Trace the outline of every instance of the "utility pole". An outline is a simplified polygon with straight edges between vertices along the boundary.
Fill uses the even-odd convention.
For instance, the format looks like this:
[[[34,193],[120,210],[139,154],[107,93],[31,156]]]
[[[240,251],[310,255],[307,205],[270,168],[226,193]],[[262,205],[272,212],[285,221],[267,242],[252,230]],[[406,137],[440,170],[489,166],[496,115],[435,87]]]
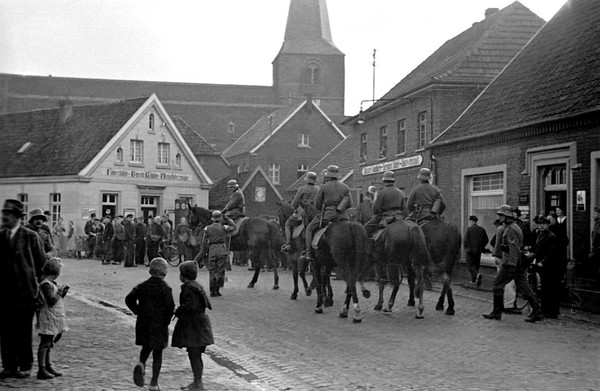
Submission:
[[[372,54],[373,60],[372,64],[373,68],[373,76],[372,95],[372,100],[375,101],[375,90],[376,72],[375,68],[376,66],[376,49],[373,50],[373,56]]]

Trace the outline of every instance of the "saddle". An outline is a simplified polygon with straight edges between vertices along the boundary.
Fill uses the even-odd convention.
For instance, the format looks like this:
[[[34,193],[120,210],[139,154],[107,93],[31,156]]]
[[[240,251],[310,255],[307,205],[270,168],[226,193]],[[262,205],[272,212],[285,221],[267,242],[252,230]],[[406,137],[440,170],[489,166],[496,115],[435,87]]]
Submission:
[[[323,236],[324,236],[329,227],[330,227],[331,223],[329,223],[324,227],[320,229],[314,234],[313,239],[311,245],[314,250],[318,249],[318,244]]]
[[[237,235],[243,223],[251,217],[245,216],[243,217],[241,217],[234,221],[235,225],[235,230],[230,233],[231,237],[233,237]]]
[[[302,233],[304,232],[304,224],[299,224],[299,225],[295,227],[292,233],[292,239],[297,239],[301,237],[302,237]]]

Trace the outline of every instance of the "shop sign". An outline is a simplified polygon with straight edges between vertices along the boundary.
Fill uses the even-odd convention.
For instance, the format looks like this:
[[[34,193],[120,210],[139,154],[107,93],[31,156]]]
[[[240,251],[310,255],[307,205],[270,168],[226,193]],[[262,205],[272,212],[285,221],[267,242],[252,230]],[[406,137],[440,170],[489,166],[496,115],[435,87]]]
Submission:
[[[265,202],[266,200],[266,188],[264,187],[256,187],[255,190],[255,201],[258,202]]]
[[[107,169],[103,169],[103,174],[107,176],[115,177],[128,178],[133,178],[149,180],[157,180],[178,181],[191,182],[191,177],[190,175],[174,173],[170,172],[160,172],[144,171],[125,169],[113,169],[109,168]]]
[[[94,208],[82,208],[82,219],[85,220],[89,220],[92,213],[96,213],[96,209]]]
[[[379,173],[386,171],[392,171],[421,165],[423,161],[422,155],[417,155],[409,157],[403,158],[368,166],[362,167],[362,175],[364,176]]]

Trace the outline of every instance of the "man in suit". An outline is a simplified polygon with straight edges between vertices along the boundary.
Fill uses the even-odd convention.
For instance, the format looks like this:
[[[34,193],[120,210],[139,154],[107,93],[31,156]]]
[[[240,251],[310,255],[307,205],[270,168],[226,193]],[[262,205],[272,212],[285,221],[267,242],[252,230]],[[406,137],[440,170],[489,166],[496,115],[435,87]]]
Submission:
[[[38,280],[42,273],[42,267],[46,260],[42,241],[38,234],[20,224],[20,219],[23,215],[23,205],[19,200],[7,199],[4,204],[2,211],[2,227],[0,231],[0,305],[2,309],[2,315],[0,319],[0,347],[3,369],[0,373],[0,379],[11,378],[29,378],[33,361],[32,342],[32,332],[33,318],[38,300]]]
[[[464,240],[464,246],[466,253],[466,261],[471,277],[471,283],[481,287],[482,280],[482,276],[479,272],[481,256],[482,253],[489,241],[486,230],[477,224],[478,218],[475,216],[469,216],[469,225]]]

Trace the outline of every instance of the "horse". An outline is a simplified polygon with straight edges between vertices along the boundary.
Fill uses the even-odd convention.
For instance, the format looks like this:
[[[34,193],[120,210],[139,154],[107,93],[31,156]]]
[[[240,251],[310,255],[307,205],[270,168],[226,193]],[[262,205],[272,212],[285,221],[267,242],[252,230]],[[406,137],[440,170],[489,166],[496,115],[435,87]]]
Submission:
[[[260,217],[249,217],[247,220],[243,221],[238,230],[237,235],[230,237],[229,247],[230,251],[248,251],[254,272],[251,282],[248,284],[248,288],[254,288],[259,276],[262,264],[261,260],[264,255],[267,260],[267,266],[273,267],[274,281],[273,290],[279,289],[279,279],[277,265],[273,261],[275,253],[279,251],[282,244],[281,236],[278,228],[276,224]],[[189,207],[188,218],[192,227],[196,227],[194,236],[198,237],[203,228],[211,222],[212,211],[198,206]]]
[[[421,226],[433,264],[433,270],[430,272],[435,276],[441,276],[443,284],[442,291],[436,305],[436,310],[441,312],[444,308],[444,303],[446,295],[448,299],[448,307],[445,313],[447,315],[455,315],[455,307],[451,283],[451,275],[454,264],[460,255],[460,250],[462,243],[462,236],[456,224],[449,222],[445,222],[439,219],[433,219]]]
[[[367,267],[366,248],[368,239],[366,231],[360,223],[346,220],[338,220],[331,223],[326,232],[320,239],[314,262],[313,274],[316,283],[317,297],[317,305],[314,311],[318,314],[323,313],[323,304],[327,286],[333,266],[337,267],[337,272],[342,276],[346,283],[346,297],[339,314],[340,318],[347,318],[350,301],[352,298],[354,306],[353,323],[358,323],[362,321],[356,288],[356,282],[360,284],[363,296],[366,298],[370,297],[370,292],[363,286],[363,277]]]
[[[424,268],[432,263],[423,232],[415,222],[402,220],[397,220],[387,225],[383,232],[378,237],[372,247],[372,256],[374,260],[377,272],[377,280],[379,288],[379,299],[374,309],[386,313],[391,313],[400,284],[402,275],[407,274],[410,294],[408,305],[415,306],[415,288],[419,303],[416,318],[422,320],[424,308],[423,302]],[[389,281],[394,287],[387,303],[383,306],[383,294],[386,282],[384,272],[387,276]]]
[[[307,282],[305,274],[308,264],[307,259],[303,256],[303,252],[306,248],[304,234],[297,238],[292,238],[291,247],[287,253],[288,264],[292,266],[292,272],[294,287],[290,300],[296,300],[299,291],[298,280],[299,276],[301,278],[305,291],[306,296],[310,296],[312,293],[312,287],[314,287],[314,278],[310,285]],[[282,202],[277,202],[278,206],[278,213],[279,223],[282,230],[285,230],[285,224],[288,218],[293,214],[294,210],[292,206],[288,203]],[[331,293],[331,288],[329,285],[329,290]]]

